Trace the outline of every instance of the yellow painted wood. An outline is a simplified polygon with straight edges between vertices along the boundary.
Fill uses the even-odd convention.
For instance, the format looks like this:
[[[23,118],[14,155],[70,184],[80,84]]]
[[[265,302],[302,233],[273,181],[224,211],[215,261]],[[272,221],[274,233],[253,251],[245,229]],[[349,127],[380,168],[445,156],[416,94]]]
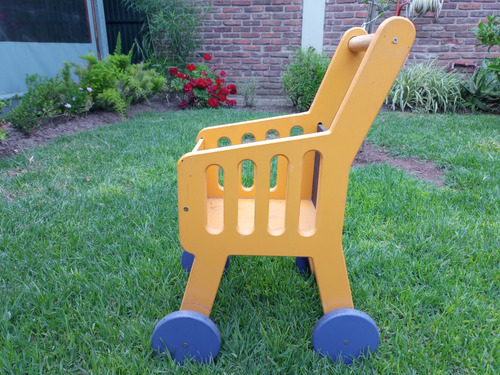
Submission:
[[[198,311],[209,316],[227,257],[233,255],[299,256],[309,258],[316,277],[324,312],[353,305],[342,246],[342,234],[349,169],[356,154],[410,50],[415,36],[413,24],[405,18],[393,17],[383,22],[373,35],[367,36],[364,30],[355,28],[345,32],[309,112],[202,129],[198,136],[196,147],[178,161],[179,229],[181,244],[185,250],[196,256],[180,308]],[[245,159],[254,163],[254,182],[252,188],[244,188],[241,183],[240,166]],[[313,203],[313,184],[314,162],[317,153],[321,160],[318,175],[316,206]],[[280,156],[276,188],[271,187],[271,161],[276,155]],[[295,125],[302,127],[304,135],[291,137],[290,132]],[[252,134],[256,142],[241,144],[244,134]],[[218,147],[219,139],[229,138],[232,146]],[[270,139],[267,135],[269,130],[277,130],[279,139]],[[328,131],[316,132],[318,123],[322,123]],[[223,184],[219,184],[219,171],[223,169]]]

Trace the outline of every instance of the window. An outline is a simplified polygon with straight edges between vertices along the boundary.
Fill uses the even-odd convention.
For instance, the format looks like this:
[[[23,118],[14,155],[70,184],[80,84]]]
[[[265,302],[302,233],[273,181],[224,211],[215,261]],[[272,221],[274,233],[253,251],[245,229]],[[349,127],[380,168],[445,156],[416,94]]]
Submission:
[[[0,41],[27,42],[58,43],[91,43],[91,37],[86,0],[2,0],[0,3]]]

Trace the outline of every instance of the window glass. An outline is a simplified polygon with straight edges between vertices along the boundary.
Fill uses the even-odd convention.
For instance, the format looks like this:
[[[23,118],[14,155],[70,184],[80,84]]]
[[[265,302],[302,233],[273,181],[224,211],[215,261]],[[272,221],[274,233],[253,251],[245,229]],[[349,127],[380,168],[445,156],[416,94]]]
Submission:
[[[2,0],[0,3],[0,41],[29,42],[74,43],[91,43],[90,27],[89,23],[86,0]]]

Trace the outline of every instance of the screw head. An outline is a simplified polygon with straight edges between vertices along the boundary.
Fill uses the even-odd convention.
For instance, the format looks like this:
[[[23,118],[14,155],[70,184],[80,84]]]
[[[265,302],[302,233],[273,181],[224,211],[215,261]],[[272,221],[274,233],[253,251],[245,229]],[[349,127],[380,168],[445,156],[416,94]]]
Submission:
[[[186,205],[184,208],[183,206],[183,210],[186,212],[190,211],[189,210],[189,209]]]
[[[349,340],[345,340],[344,343],[346,345],[350,344],[349,343]]]
[[[398,37],[394,37],[392,40],[392,42],[393,44],[397,44],[399,41]]]

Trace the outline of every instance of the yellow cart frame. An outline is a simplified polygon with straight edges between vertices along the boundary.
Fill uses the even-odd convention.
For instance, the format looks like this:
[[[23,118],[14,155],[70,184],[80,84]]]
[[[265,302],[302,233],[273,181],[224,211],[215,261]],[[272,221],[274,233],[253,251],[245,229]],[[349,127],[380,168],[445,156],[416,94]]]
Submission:
[[[354,310],[342,245],[342,232],[350,166],[411,48],[415,35],[414,25],[407,18],[393,17],[384,21],[374,34],[369,35],[361,28],[350,29],[343,36],[309,112],[207,128],[200,131],[195,148],[178,161],[178,195],[180,240],[183,248],[195,257],[180,309],[183,313],[167,315],[157,326],[153,335],[153,347],[160,352],[167,348],[173,357],[182,363],[186,355],[203,362],[217,355],[218,347],[203,357],[203,343],[196,346],[188,336],[180,339],[181,344],[168,343],[172,334],[166,327],[181,326],[190,319],[210,325],[209,318],[228,255],[287,256],[307,258],[316,278],[325,317],[331,316],[323,326],[330,326],[332,319],[337,321],[330,329],[337,332],[339,325],[345,325],[345,313],[339,321],[337,313]],[[378,343],[378,330],[375,344],[363,345],[353,351],[328,349],[326,344],[313,345],[318,353],[345,360],[375,350]],[[253,163],[254,173],[253,187],[244,187],[241,178],[242,163]],[[272,160],[277,158],[276,183],[271,184]],[[302,127],[303,135],[291,136],[292,128]],[[230,146],[220,147],[221,139],[229,139]],[[243,143],[247,136],[251,134],[256,142]],[[338,341],[348,346],[349,340],[342,337]],[[271,139],[270,131],[280,137]],[[363,315],[363,320],[372,323],[370,318]]]

